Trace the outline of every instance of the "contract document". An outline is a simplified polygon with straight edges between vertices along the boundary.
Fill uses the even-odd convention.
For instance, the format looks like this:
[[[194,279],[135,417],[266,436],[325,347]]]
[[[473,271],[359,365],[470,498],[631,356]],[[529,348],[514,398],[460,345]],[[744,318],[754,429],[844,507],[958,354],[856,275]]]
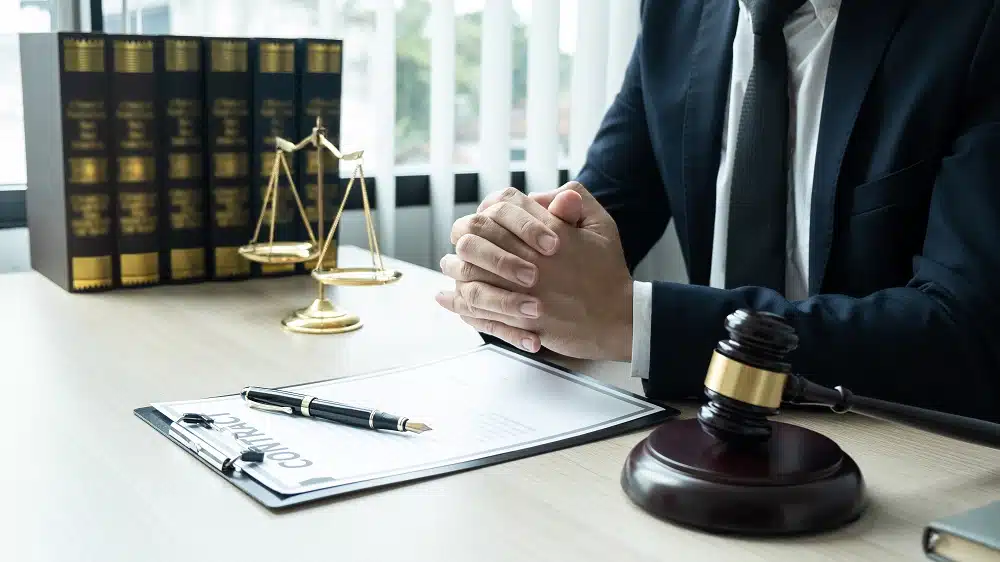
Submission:
[[[202,414],[212,418],[215,428],[193,427],[202,439],[217,442],[220,447],[253,447],[264,454],[264,461],[239,464],[242,473],[280,497],[320,491],[325,495],[469,469],[541,453],[618,434],[660,423],[678,412],[622,390],[492,344],[486,345],[425,364],[282,388],[289,391],[359,407],[375,409],[428,424],[432,429],[422,434],[373,430],[249,407],[236,388],[231,396],[157,403],[150,405],[171,424],[186,414]]]

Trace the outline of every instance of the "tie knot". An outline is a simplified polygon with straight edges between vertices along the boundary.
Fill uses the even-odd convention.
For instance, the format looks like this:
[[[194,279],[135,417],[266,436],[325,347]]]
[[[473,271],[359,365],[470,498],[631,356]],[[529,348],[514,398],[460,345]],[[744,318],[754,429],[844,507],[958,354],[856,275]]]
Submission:
[[[776,33],[780,33],[788,17],[806,1],[804,0],[743,0],[746,7],[750,13],[753,30],[755,35],[762,35]]]

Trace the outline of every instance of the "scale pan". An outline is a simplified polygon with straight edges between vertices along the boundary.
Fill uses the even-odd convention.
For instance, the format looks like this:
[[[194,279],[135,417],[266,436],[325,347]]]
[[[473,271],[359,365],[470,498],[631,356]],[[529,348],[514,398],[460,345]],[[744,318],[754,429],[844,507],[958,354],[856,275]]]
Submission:
[[[324,285],[355,286],[371,286],[391,284],[399,280],[403,274],[399,271],[388,269],[364,268],[333,268],[335,269],[314,270],[311,275]]]
[[[246,245],[239,248],[240,255],[251,261],[262,263],[278,264],[301,263],[317,257],[319,252],[315,244],[308,242],[259,242]]]

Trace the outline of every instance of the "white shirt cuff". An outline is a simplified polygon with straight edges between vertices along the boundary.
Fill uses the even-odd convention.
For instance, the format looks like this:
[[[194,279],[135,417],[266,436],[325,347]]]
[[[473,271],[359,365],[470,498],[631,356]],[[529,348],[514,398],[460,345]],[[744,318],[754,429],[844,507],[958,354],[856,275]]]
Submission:
[[[633,314],[631,376],[645,379],[648,378],[649,368],[652,296],[652,282],[633,281]]]

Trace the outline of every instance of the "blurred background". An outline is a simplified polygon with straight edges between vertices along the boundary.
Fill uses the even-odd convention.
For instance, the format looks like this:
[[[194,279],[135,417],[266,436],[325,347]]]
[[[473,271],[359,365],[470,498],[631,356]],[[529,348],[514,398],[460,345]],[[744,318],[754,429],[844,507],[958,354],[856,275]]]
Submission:
[[[18,32],[92,29],[92,21],[101,21],[106,33],[266,37],[330,37],[344,39],[341,149],[366,151],[365,173],[374,183],[377,231],[383,253],[435,269],[440,257],[451,250],[447,234],[454,219],[473,211],[484,195],[512,184],[528,191],[550,190],[577,173],[605,110],[616,94],[638,30],[639,0],[0,0],[0,95],[0,272],[29,269],[24,212],[25,168]],[[636,273],[640,277],[683,281],[684,274],[672,228]],[[342,243],[367,246],[361,211],[351,211],[344,216]],[[352,171],[344,164],[342,177]]]

